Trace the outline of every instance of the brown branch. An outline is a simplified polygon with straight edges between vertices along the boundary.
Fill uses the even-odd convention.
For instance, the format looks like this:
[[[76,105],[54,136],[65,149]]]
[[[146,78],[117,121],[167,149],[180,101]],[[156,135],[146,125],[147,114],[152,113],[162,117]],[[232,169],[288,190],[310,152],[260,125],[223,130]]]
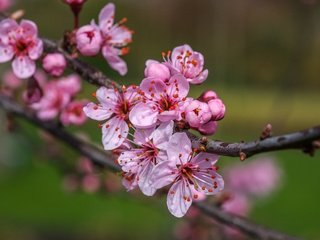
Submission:
[[[121,170],[119,166],[115,163],[111,154],[96,147],[72,135],[62,128],[57,123],[50,121],[45,122],[36,117],[33,113],[26,108],[23,107],[10,98],[0,93],[0,106],[8,113],[15,115],[24,119],[36,126],[48,132],[61,141],[72,147],[76,151],[89,158],[96,164],[100,165],[112,171],[116,172]],[[196,207],[206,215],[215,220],[221,223],[235,228],[251,236],[261,239],[288,240],[296,240],[297,238],[288,236],[282,233],[270,230],[250,222],[244,219],[227,213],[215,206],[209,206],[203,203],[195,203],[194,206]]]
[[[203,140],[188,132],[189,137],[195,147],[199,147],[199,145],[203,145],[207,152],[213,153],[226,156],[235,157],[239,157],[244,156],[245,159],[256,154],[261,153],[280,150],[289,149],[300,149],[304,151],[310,151],[311,154],[313,149],[313,142],[320,139],[320,125],[297,132],[267,138],[262,140],[258,140],[249,142],[235,143],[228,143],[220,141],[212,141],[204,142]]]

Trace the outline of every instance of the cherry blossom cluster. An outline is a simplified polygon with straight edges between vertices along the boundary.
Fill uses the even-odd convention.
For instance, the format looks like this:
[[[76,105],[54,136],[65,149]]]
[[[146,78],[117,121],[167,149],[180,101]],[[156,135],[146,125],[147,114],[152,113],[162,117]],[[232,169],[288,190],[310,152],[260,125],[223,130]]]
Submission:
[[[223,172],[226,185],[226,189],[218,195],[216,200],[218,205],[225,211],[246,218],[254,207],[255,203],[259,198],[270,196],[279,187],[282,173],[281,169],[273,158],[259,158],[251,162],[232,165],[225,168]],[[185,221],[181,222],[176,226],[175,235],[179,240],[202,240],[210,238],[209,236],[213,236],[217,238],[230,239],[247,239],[238,231],[229,227],[223,227],[223,231],[208,226],[208,221],[213,221],[200,215],[200,212],[195,208],[191,208],[189,212],[187,213]],[[224,235],[219,237],[220,234]]]
[[[118,161],[123,171],[123,184],[129,191],[138,187],[147,196],[153,196],[157,190],[170,185],[167,197],[167,205],[170,212],[177,217],[183,217],[191,205],[193,200],[197,200],[205,195],[213,195],[219,193],[224,188],[224,182],[221,176],[217,173],[218,167],[215,165],[218,159],[217,155],[199,151],[192,148],[192,144],[185,132],[174,132],[176,124],[180,130],[191,128],[207,135],[213,134],[216,130],[217,121],[224,117],[225,106],[213,91],[206,91],[196,100],[188,96],[191,84],[200,84],[207,78],[208,70],[203,70],[204,60],[202,54],[194,51],[187,44],[175,48],[162,63],[152,60],[146,61],[145,77],[139,86],[122,87],[122,89],[101,87],[95,93],[98,103],[89,103],[84,107],[84,111],[89,118],[99,121],[105,121],[100,126],[102,130],[102,141],[105,150],[114,150],[118,155]]]
[[[76,42],[77,48],[82,55],[87,56],[93,56],[97,55],[100,51],[110,66],[110,67],[119,72],[119,74],[124,75],[127,73],[127,65],[124,60],[119,57],[128,53],[130,48],[126,47],[132,40],[132,31],[123,25],[127,20],[124,18],[119,22],[114,24],[115,10],[115,4],[109,3],[100,11],[98,25],[97,25],[93,19],[90,24],[83,26],[77,30],[76,35]]]

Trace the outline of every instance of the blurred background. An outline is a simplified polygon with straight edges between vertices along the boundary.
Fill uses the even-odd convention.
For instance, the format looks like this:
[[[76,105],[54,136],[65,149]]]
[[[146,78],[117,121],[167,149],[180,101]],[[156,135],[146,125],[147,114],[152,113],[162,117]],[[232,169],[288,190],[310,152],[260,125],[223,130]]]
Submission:
[[[192,87],[191,94],[195,98],[203,91],[209,89],[216,91],[227,107],[227,113],[213,138],[228,141],[252,140],[258,138],[264,126],[270,122],[276,135],[320,124],[320,2],[316,0],[270,0],[266,1],[246,0],[241,1],[191,0],[120,0],[113,1],[116,5],[116,21],[124,17],[128,18],[127,26],[135,31],[130,53],[125,58],[130,72],[123,78],[110,69],[102,57],[84,58],[120,83],[140,83],[147,58],[161,61],[161,52],[186,43],[205,56],[205,66],[209,71],[209,76],[205,84]],[[83,190],[66,191],[66,177],[73,169],[79,156],[64,146],[56,143],[48,144],[52,140],[37,131],[34,127],[22,121],[17,121],[18,129],[11,134],[6,130],[5,117],[1,110],[0,145],[0,239],[128,239],[175,239],[174,226],[179,220],[171,216],[166,208],[164,199],[146,198],[139,193],[130,195],[123,190],[113,193],[102,191],[91,194]],[[272,195],[256,202],[249,217],[257,222],[282,231],[309,239],[319,239],[320,191],[319,152],[312,158],[298,151],[286,151],[263,155],[275,157],[283,172],[281,186]],[[68,6],[57,0],[16,0],[16,4],[10,10],[25,9],[25,18],[35,21],[38,25],[41,36],[58,40],[65,30],[71,29],[73,20]],[[109,2],[102,0],[87,0],[81,16],[81,24],[87,24],[92,18],[97,19],[100,9]],[[70,131],[83,135],[100,145],[100,131],[96,126],[96,122],[90,121],[82,128],[71,127]],[[90,94],[95,88],[84,82],[81,97],[90,99]],[[220,166],[229,165],[239,160],[221,156]],[[0,68],[1,74],[8,68],[9,64],[2,64]],[[121,181],[116,176],[113,180],[116,186]],[[106,176],[102,170],[97,170],[98,176]]]

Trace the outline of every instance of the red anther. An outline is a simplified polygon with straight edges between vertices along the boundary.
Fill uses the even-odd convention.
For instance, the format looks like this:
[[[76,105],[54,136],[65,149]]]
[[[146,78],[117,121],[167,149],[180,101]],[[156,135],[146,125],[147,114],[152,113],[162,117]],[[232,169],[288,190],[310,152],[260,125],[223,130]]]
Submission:
[[[119,127],[118,127],[114,130],[117,131],[119,130]]]
[[[148,91],[151,92],[153,91],[153,88],[151,86]]]
[[[163,52],[161,53],[163,58],[167,55],[165,54],[167,53]]]
[[[94,97],[96,97],[96,92],[93,92],[91,95]]]
[[[179,95],[176,93],[172,96],[175,98],[178,98]]]
[[[92,108],[95,110],[99,109],[98,108],[98,106],[96,105]]]
[[[208,192],[213,192],[213,189],[209,188],[211,189],[208,189]]]
[[[175,194],[175,191],[170,191],[170,194],[173,194],[171,195]]]
[[[119,139],[122,138],[121,134],[119,134],[118,137]]]
[[[197,193],[196,195],[195,193],[193,196],[194,199],[197,199],[198,197]]]
[[[101,128],[104,126],[102,124],[98,124],[98,127]]]
[[[121,53],[119,54],[124,55],[125,55],[129,53],[130,52],[130,48],[128,47],[124,47],[121,49]],[[128,42],[130,42],[129,39]]]
[[[204,190],[207,188],[204,186],[203,185],[201,189]]]
[[[108,128],[111,126],[108,124],[106,124],[105,127]]]
[[[168,50],[167,55],[167,57],[170,57],[172,52],[170,51],[172,50]]]

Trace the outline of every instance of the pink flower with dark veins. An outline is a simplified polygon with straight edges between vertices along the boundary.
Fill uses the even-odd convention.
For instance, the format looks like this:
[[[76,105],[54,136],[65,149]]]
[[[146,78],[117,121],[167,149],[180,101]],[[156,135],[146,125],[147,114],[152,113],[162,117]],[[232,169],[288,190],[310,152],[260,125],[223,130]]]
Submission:
[[[87,119],[87,117],[83,111],[83,107],[89,102],[85,100],[80,100],[82,101],[74,101],[68,104],[62,111],[60,116],[60,120],[62,124],[66,126],[73,125],[82,125]]]
[[[31,77],[35,73],[36,69],[35,61],[41,57],[43,50],[43,44],[42,40],[38,38],[38,32],[36,24],[34,22],[27,20],[22,20],[20,25],[15,21],[11,19],[6,19],[0,22],[0,63],[7,62],[13,59],[12,66],[14,72],[16,76],[22,79]]]
[[[190,46],[185,44],[177,47],[172,51],[172,55],[170,56],[171,52],[169,51],[167,60],[165,59],[166,64],[171,70],[173,74],[180,73],[192,84],[200,84],[205,81],[208,75],[208,70],[203,70],[204,64],[204,58],[202,54],[198,52],[192,50]]]
[[[104,87],[100,87],[96,92],[96,96],[100,104],[90,103],[82,109],[89,118],[99,121],[107,120],[108,121],[101,125],[102,129],[102,141],[105,150],[111,150],[116,148],[120,146],[124,141],[128,135],[129,127],[128,125],[129,121],[128,115],[131,109],[139,102],[140,98],[137,92],[137,86],[131,86],[127,88],[123,88],[123,92],[120,92],[116,89],[109,89]]]
[[[135,127],[139,128],[149,128],[155,126],[159,122],[167,122],[171,120],[180,120],[181,116],[181,112],[180,107],[184,102],[189,91],[189,84],[185,78],[180,74],[178,74],[171,77],[167,83],[157,79],[153,78],[148,78],[144,79],[140,85],[141,94],[143,97],[143,101],[135,106],[131,111],[129,115],[130,120]]]
[[[124,55],[128,53],[129,49],[125,46],[132,42],[132,31],[123,25],[127,20],[124,18],[118,23],[114,24],[115,8],[114,3],[109,3],[100,11],[99,18],[99,26],[102,33],[103,39],[102,54],[109,64],[114,70],[118,71],[120,75],[125,75],[127,72],[127,65],[124,60],[123,60],[118,56]]]
[[[173,132],[174,122],[170,120],[170,122],[160,124],[155,130],[154,128],[148,129],[136,129],[134,136],[134,143],[136,146],[129,150],[121,153],[118,159],[119,164],[122,166],[122,170],[127,173],[135,174],[135,178],[138,185],[143,193],[148,196],[152,196],[156,190],[153,186],[150,185],[150,180],[152,171],[156,165],[160,162],[167,160],[167,155],[166,151],[170,137],[171,137]]]
[[[218,159],[218,155],[202,152],[194,156],[191,146],[191,142],[185,133],[175,133],[171,138],[168,144],[167,150],[168,160],[157,164],[153,171],[150,184],[157,189],[173,183],[167,195],[167,205],[169,210],[174,216],[179,217],[184,216],[191,205],[193,199],[199,198],[198,194],[194,193],[194,190],[207,195],[213,195],[219,193],[224,187],[224,182],[221,176],[216,172],[218,168],[214,166]]]

